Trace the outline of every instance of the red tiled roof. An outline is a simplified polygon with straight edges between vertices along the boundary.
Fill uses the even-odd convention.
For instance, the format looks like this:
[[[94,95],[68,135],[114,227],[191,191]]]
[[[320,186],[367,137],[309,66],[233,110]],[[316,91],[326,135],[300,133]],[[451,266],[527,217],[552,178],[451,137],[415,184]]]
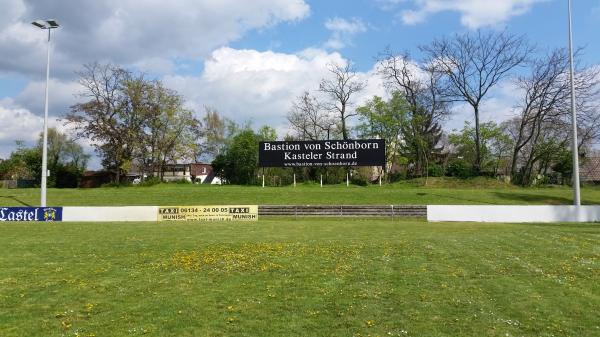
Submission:
[[[581,181],[596,181],[600,182],[600,157],[587,157],[581,166],[580,171],[580,177]]]

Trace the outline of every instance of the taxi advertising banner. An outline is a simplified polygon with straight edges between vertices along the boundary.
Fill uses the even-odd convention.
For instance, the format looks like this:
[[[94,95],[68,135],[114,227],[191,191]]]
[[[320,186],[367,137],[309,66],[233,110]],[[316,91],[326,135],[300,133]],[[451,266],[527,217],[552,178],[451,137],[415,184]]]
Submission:
[[[158,221],[258,221],[258,205],[215,205],[213,206],[160,206],[158,212]]]

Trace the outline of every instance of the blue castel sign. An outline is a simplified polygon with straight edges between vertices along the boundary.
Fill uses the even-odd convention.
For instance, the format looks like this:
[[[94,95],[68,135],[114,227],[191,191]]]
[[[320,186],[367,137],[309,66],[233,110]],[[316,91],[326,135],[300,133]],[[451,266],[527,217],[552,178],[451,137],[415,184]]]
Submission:
[[[20,221],[29,222],[38,221],[43,222],[62,221],[62,207],[0,207],[0,221]]]

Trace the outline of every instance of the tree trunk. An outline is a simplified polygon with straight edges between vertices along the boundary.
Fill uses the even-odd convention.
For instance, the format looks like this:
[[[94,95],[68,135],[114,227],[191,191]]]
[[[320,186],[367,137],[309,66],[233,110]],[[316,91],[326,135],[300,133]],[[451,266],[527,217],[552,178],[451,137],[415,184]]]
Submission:
[[[119,185],[120,183],[120,165],[121,164],[117,163],[116,172],[116,184]]]
[[[481,173],[481,153],[480,134],[479,113],[479,109],[478,105],[474,105],[475,121],[475,146],[476,156],[474,166],[474,170],[477,176]]]
[[[512,157],[510,173],[512,182],[513,181],[515,181],[516,176],[517,172],[516,171],[516,167],[518,159],[518,156],[522,148],[525,146],[526,142],[522,142],[523,138],[523,134],[525,126],[525,118],[522,118],[520,123],[518,137],[517,135],[517,140],[515,143],[515,148],[514,148]]]
[[[342,102],[341,107],[340,113],[341,117],[342,129],[342,135],[344,140],[346,140],[348,139],[348,135],[346,125],[346,116],[345,112],[346,108],[346,104]]]

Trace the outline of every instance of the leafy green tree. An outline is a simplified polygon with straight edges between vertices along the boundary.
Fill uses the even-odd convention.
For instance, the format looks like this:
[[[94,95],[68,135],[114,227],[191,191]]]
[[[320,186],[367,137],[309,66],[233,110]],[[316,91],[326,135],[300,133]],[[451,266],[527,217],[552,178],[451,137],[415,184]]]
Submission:
[[[379,73],[382,77],[386,86],[401,93],[408,104],[408,110],[407,123],[403,124],[402,129],[403,145],[402,152],[412,165],[411,176],[424,176],[428,171],[429,163],[436,161],[441,153],[442,147],[438,145],[442,135],[441,121],[449,114],[449,105],[442,95],[444,86],[440,73],[429,63],[415,63],[408,54],[395,54],[389,49],[381,54],[378,67]]]
[[[66,135],[58,131],[54,128],[48,128],[48,168],[50,172],[47,183],[49,187],[77,187],[90,155],[85,154],[82,147]],[[17,141],[17,150],[13,152],[9,158],[0,164],[0,177],[4,179],[21,179],[34,180],[35,184],[39,185],[41,178],[42,152],[42,135],[41,133],[38,142],[36,146],[30,148],[26,147],[22,141]]]
[[[398,92],[394,92],[390,100],[386,101],[379,97],[375,96],[363,106],[357,108],[356,110],[359,116],[360,122],[356,127],[359,135],[366,138],[373,138],[384,139],[386,143],[386,160],[388,168],[397,161],[402,143],[402,134],[403,126],[406,125],[408,117],[408,104],[402,95]]]
[[[536,141],[535,145],[530,151],[530,156],[526,162],[520,168],[516,178],[515,182],[521,185],[526,186],[533,184],[536,179],[536,176],[540,175],[546,177],[553,171],[560,173],[564,183],[565,178],[570,178],[572,173],[572,163],[568,162],[572,159],[568,139],[564,138],[547,137],[546,139]],[[564,160],[569,158],[569,160]]]
[[[102,165],[107,169],[115,170],[117,183],[119,182],[124,166],[132,161],[135,148],[139,143],[137,135],[137,131],[141,129],[143,122],[141,115],[142,111],[133,108],[128,95],[126,83],[132,81],[134,76],[131,72],[114,65],[93,63],[85,65],[83,70],[79,74],[79,82],[83,88],[80,97],[83,101],[72,106],[70,111],[65,117],[66,123],[74,127],[78,136],[91,140],[102,158]]]
[[[567,149],[563,148],[562,150],[555,154],[554,163],[552,166],[552,170],[561,174],[561,179],[560,183],[564,184],[568,182],[571,182],[573,167],[572,152]]]
[[[257,135],[260,139],[262,141],[273,141],[277,140],[277,134],[275,129],[274,128],[267,125],[264,125],[258,130]]]
[[[201,137],[199,157],[205,160],[211,160],[217,156],[231,139],[239,130],[239,126],[233,121],[225,117],[220,116],[217,110],[212,108],[207,107],[202,122],[202,126],[200,134]]]
[[[458,133],[449,134],[449,141],[451,145],[455,147],[458,156],[468,163],[472,163],[479,154],[481,157],[481,172],[486,172],[493,175],[498,174],[501,167],[505,165],[506,173],[508,173],[508,158],[513,145],[510,137],[506,134],[504,129],[496,124],[492,120],[491,122],[481,123],[479,130],[479,151],[477,151],[476,132],[475,128],[471,126],[469,122],[465,122],[463,129]],[[476,174],[478,173],[475,169],[472,173]]]
[[[47,151],[48,157],[48,168],[50,171],[50,175],[48,178],[48,187],[77,187],[79,181],[86,167],[90,156],[86,154],[81,146],[72,139],[54,128],[48,128],[48,146]],[[43,136],[41,133],[37,145],[37,151],[42,152]]]
[[[200,134],[200,121],[194,117],[192,111],[184,108],[184,101],[182,97],[172,90],[165,88],[160,81],[146,81],[142,79],[126,82],[131,109],[135,109],[139,112],[132,115],[141,116],[142,122],[140,130],[131,130],[135,135],[131,137],[137,140],[137,144],[134,156],[142,163],[142,170],[151,167],[153,172],[158,172],[162,180],[165,163],[195,158],[199,150],[197,140]]]
[[[434,161],[436,155],[440,153],[442,149],[438,144],[442,135],[441,125],[435,121],[431,114],[427,113],[422,107],[417,107],[416,110],[412,109],[410,110],[408,122],[402,126],[402,132],[404,141],[402,151],[409,161],[415,164],[412,175],[417,176],[421,176],[429,170],[429,164]]]
[[[122,173],[128,171],[135,161],[139,162],[143,172],[148,166],[162,173],[165,162],[175,162],[181,159],[196,158],[199,151],[197,143],[200,133],[200,122],[193,115],[192,111],[185,109],[183,98],[175,92],[164,87],[160,81],[147,80],[143,75],[133,73],[118,66],[94,63],[85,66],[83,71],[79,73],[80,77],[79,82],[84,89],[80,96],[84,101],[71,107],[71,111],[66,117],[66,122],[74,127],[78,136],[87,138],[94,142],[97,152],[102,156],[102,165],[107,169],[115,171],[118,184]]]
[[[260,135],[255,134],[253,130],[249,129],[245,129],[234,136],[222,153],[216,156],[212,163],[212,165],[217,175],[229,183],[236,184],[252,184],[256,182],[258,157],[258,143],[261,139]]]
[[[16,180],[20,179],[35,180],[36,184],[39,185],[41,178],[41,174],[42,154],[40,149],[36,148],[27,148],[22,141],[17,141],[17,149],[11,153],[11,155],[5,160],[0,163],[0,177],[3,179],[12,179]]]

